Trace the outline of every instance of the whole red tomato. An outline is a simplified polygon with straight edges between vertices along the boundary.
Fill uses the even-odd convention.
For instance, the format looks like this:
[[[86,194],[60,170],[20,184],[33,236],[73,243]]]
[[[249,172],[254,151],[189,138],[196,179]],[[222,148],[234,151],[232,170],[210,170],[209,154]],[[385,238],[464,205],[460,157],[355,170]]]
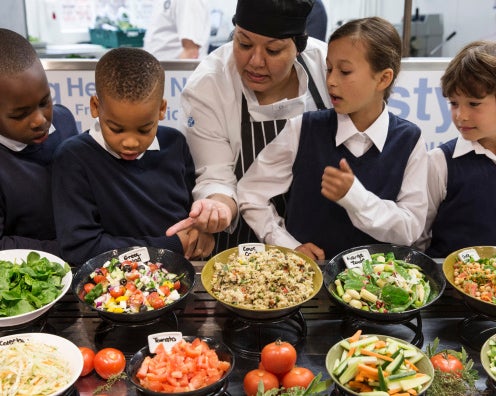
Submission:
[[[279,381],[277,377],[272,373],[268,371],[261,369],[255,369],[248,372],[245,376],[243,382],[243,386],[246,396],[256,396],[258,388],[259,382],[262,381],[264,385],[264,392],[279,387]]]
[[[459,376],[461,376],[461,372],[463,369],[463,365],[460,359],[453,355],[446,352],[442,352],[435,355],[430,358],[432,364],[435,369],[438,369],[444,372],[451,372],[455,373]]]
[[[313,379],[315,377],[313,373],[310,369],[303,367],[293,367],[290,371],[286,373],[282,379],[282,386],[287,389],[295,387],[300,387],[306,389]]]
[[[104,348],[97,352],[94,358],[94,367],[99,376],[106,379],[114,375],[120,374],[124,369],[126,365],[126,360],[124,354],[120,350],[113,348]]]
[[[294,347],[290,343],[279,340],[275,341],[264,346],[261,352],[261,362],[264,368],[272,373],[277,374],[286,373],[294,367],[297,359],[297,353]]]
[[[81,373],[80,376],[85,376],[92,372],[94,368],[94,362],[95,352],[91,349],[87,347],[79,347],[79,351],[80,350],[83,357],[83,368]]]

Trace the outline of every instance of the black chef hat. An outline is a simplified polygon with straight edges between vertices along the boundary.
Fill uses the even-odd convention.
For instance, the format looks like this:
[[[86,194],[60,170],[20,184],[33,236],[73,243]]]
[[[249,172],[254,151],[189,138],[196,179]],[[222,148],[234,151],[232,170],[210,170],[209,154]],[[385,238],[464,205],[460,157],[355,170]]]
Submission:
[[[301,36],[305,35],[307,17],[313,6],[314,0],[238,0],[235,14],[233,19],[233,23],[251,32],[265,36],[280,39]]]

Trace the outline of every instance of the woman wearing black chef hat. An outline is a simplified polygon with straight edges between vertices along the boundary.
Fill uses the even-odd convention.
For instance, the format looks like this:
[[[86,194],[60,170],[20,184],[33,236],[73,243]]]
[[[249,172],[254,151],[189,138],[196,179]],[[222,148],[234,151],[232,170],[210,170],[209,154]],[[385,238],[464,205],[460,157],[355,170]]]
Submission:
[[[258,154],[281,130],[287,119],[311,110],[322,109],[330,106],[325,80],[327,43],[308,37],[305,30],[307,17],[313,7],[313,0],[238,0],[234,21],[235,27],[232,41],[218,48],[203,60],[189,78],[181,96],[182,116],[181,128],[186,135],[196,167],[196,186],[193,192],[195,200],[189,217],[167,230],[168,236],[194,223],[210,232],[229,231],[220,233],[216,251],[220,251],[244,242],[256,241],[256,236],[250,234],[249,229],[238,215],[236,189],[237,182],[248,168]]]

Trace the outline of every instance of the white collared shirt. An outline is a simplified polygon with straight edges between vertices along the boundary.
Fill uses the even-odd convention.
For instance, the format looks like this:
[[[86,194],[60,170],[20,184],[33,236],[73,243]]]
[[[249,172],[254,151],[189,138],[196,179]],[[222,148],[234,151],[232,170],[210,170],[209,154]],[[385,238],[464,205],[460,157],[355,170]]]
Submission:
[[[8,138],[2,135],[0,135],[0,143],[12,151],[17,152],[19,152],[23,150],[27,147],[27,144],[11,139]],[[49,134],[53,133],[56,129],[52,123],[47,134]]]
[[[116,158],[120,159],[121,157],[108,146],[101,132],[100,122],[96,119],[94,126],[89,130],[89,134],[99,145]],[[151,145],[146,150],[160,150],[160,146],[156,135]],[[142,152],[136,159],[141,159],[146,152]]]
[[[434,148],[428,152],[428,210],[425,228],[420,238],[415,244],[419,249],[424,250],[429,247],[432,235],[431,228],[434,221],[437,215],[438,209],[442,201],[446,198],[447,192],[447,184],[448,174],[446,158],[443,152],[440,148]],[[478,141],[470,141],[465,139],[461,136],[458,136],[452,158],[458,158],[472,151],[479,155],[484,155],[490,159],[496,164],[496,155],[482,146]]]
[[[403,245],[410,245],[417,240],[423,230],[427,211],[427,153],[424,140],[420,138],[410,156],[405,171],[401,188],[396,201],[384,200],[367,190],[356,176],[350,189],[344,197],[336,202],[346,210],[354,226],[378,240]],[[302,121],[302,115],[289,120],[281,132],[259,155],[238,184],[238,195],[241,214],[261,241],[294,249],[304,243],[313,241],[297,241],[285,228],[283,218],[278,215],[269,199],[288,191],[293,179],[292,168],[298,151]],[[382,152],[387,137],[389,122],[388,112],[386,106],[378,119],[364,132],[358,132],[348,115],[338,115],[338,128],[336,136],[336,145],[343,144],[356,156],[362,156],[373,144]]]

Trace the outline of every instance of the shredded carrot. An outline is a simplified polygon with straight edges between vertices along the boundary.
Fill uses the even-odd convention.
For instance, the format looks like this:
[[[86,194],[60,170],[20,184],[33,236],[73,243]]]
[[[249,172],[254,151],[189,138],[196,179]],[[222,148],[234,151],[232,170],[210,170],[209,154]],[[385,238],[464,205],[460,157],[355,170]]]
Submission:
[[[359,329],[350,337],[349,337],[348,341],[351,343],[359,340],[363,330]]]
[[[352,388],[357,389],[361,392],[367,392],[372,391],[372,387],[362,382],[357,381],[355,380],[351,380],[346,384]]]
[[[404,360],[405,364],[406,364],[413,370],[418,372],[419,370],[413,363],[406,359]],[[422,375],[424,375],[423,373]]]
[[[389,356],[377,353],[377,352],[370,351],[366,349],[362,349],[361,352],[361,354],[371,356],[373,356],[386,361],[394,361],[392,360],[394,359]]]
[[[378,379],[378,369],[364,364],[358,364],[358,370],[360,373],[361,371],[363,375],[369,378],[376,379]]]
[[[384,340],[380,340],[378,341],[374,344],[375,349],[381,349],[387,346],[386,342]]]

